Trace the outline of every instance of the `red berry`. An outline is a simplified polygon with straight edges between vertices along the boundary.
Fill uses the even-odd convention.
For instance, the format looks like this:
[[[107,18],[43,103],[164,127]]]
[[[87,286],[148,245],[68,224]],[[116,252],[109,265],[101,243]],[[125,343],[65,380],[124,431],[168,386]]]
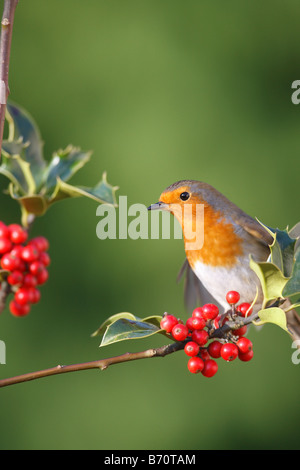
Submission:
[[[193,330],[203,330],[205,328],[206,324],[206,320],[204,318],[200,318],[197,317],[193,318],[192,319],[192,324]]]
[[[192,341],[191,341],[186,344],[184,349],[185,353],[189,356],[197,356],[197,355],[199,352],[200,348],[198,344]]]
[[[175,340],[180,341],[184,341],[187,337],[189,332],[187,327],[186,325],[181,323],[176,323],[178,324],[174,326],[172,330],[172,335]]]
[[[24,247],[21,245],[15,245],[10,252],[11,257],[15,259],[15,269],[19,270],[20,271],[25,271],[27,268],[24,261],[21,258],[21,253]]]
[[[204,362],[204,367],[201,373],[202,373],[203,376],[208,377],[213,377],[216,373],[218,370],[218,366],[217,362],[212,359],[209,359]]]
[[[192,314],[192,318],[203,318],[203,311],[202,307],[199,307],[195,309],[194,310]]]
[[[30,294],[27,288],[23,287],[22,287],[18,289],[15,294],[15,299],[18,304],[23,305],[24,305],[30,302]]]
[[[20,271],[16,271],[18,270],[11,272],[7,278],[7,282],[11,285],[21,285],[23,282],[23,273]]]
[[[233,334],[236,336],[242,336],[246,334],[247,330],[247,325],[245,325],[237,329],[233,330]]]
[[[246,362],[250,361],[253,357],[253,350],[251,350],[245,353],[241,353],[239,350],[238,356],[241,361]]]
[[[0,255],[3,254],[7,253],[11,250],[12,246],[12,245],[11,241],[7,238],[0,238]]]
[[[239,315],[243,317],[249,316],[252,313],[253,309],[251,308],[251,304],[245,302],[238,305],[236,309]]]
[[[18,245],[20,244],[13,246],[12,251],[11,249],[11,254],[14,258],[15,257],[21,258],[22,250],[23,252],[24,246],[22,245]]]
[[[42,284],[46,283],[49,277],[49,274],[47,269],[43,269],[42,271],[38,273],[36,277],[37,283],[38,285],[42,285]]]
[[[45,269],[44,264],[39,261],[32,261],[29,266],[29,270],[33,275],[37,275]],[[178,320],[177,321],[178,323]]]
[[[237,304],[240,299],[240,294],[236,291],[229,291],[226,296],[226,299],[229,304],[232,305]]]
[[[210,359],[210,356],[206,347],[204,348],[202,347],[200,351],[200,356],[204,361]]]
[[[9,230],[7,226],[1,221],[0,222],[0,238],[9,238]]]
[[[208,352],[211,357],[215,358],[219,358],[221,355],[221,351],[222,343],[218,341],[214,341],[210,343],[208,347]]]
[[[43,252],[40,254],[39,261],[46,267],[50,265],[50,257],[48,253],[44,252]]]
[[[32,262],[38,259],[40,254],[40,253],[36,247],[37,246],[33,245],[29,244],[30,245],[25,246],[22,251],[21,256],[22,259],[27,262]]]
[[[252,350],[253,346],[252,342],[249,339],[245,337],[240,337],[237,342],[236,344],[237,344],[239,351],[240,352],[242,353],[246,353]]]
[[[27,289],[29,294],[30,303],[34,304],[39,302],[41,297],[40,291],[36,288],[35,287],[31,287]]]
[[[15,258],[12,257],[10,253],[5,253],[7,254],[4,254],[1,260],[1,267],[6,270],[11,271],[15,270],[17,266],[16,267],[16,262]]]
[[[203,360],[200,357],[196,356],[191,358],[190,358],[188,362],[188,368],[191,373],[197,373],[202,372],[205,364]]]
[[[21,305],[19,304],[14,300],[12,300],[9,305],[10,311],[13,315],[19,317],[27,315],[30,311],[30,305],[28,304]]]
[[[30,273],[26,273],[28,274],[25,274],[23,283],[24,287],[35,287],[37,284],[37,278],[33,275]]]
[[[164,315],[160,323],[160,327],[165,330],[169,333],[171,332],[174,326],[178,324],[178,319],[173,315]]]
[[[15,268],[24,273],[26,271],[27,273],[27,265],[22,259],[18,258],[16,260],[17,268]]]
[[[48,251],[49,247],[49,243],[47,239],[45,237],[39,236],[40,237],[33,238],[30,242],[30,244],[34,244],[40,252]]]
[[[203,346],[207,343],[208,339],[209,336],[207,331],[205,330],[194,330],[192,334],[192,340],[201,346]]]
[[[214,319],[218,316],[219,312],[219,310],[217,306],[213,304],[205,304],[202,308],[203,312],[203,316],[206,320],[210,320]]]
[[[187,325],[188,329],[192,331],[193,329],[193,323],[192,325],[193,318],[191,317],[189,318],[188,318],[186,322],[186,327]]]
[[[233,343],[226,343],[222,345],[221,350],[221,356],[224,360],[229,361],[233,361],[238,355],[238,347]]]
[[[20,225],[16,224],[12,224],[8,226],[8,227],[10,235],[10,239],[13,243],[17,244],[21,244],[25,242],[27,239],[28,235],[26,231]]]

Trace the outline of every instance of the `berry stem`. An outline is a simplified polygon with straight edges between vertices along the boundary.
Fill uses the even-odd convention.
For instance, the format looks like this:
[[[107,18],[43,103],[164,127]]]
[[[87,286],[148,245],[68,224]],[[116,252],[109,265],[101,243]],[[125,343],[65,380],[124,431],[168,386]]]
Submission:
[[[227,321],[224,325],[217,329],[212,331],[210,334],[210,339],[215,338],[223,338],[227,336],[228,332],[233,331],[251,323],[254,321],[258,320],[259,318],[257,314],[253,314],[245,318],[241,317],[240,317],[234,321]]]
[[[110,366],[116,364],[141,359],[157,357],[164,357],[177,351],[184,349],[185,343],[183,342],[174,342],[174,343],[162,346],[155,349],[149,349],[144,351],[133,353],[128,352],[119,356],[109,358],[90,362],[70,365],[59,365],[55,367],[30,373],[25,374],[10,378],[0,380],[0,387],[3,387],[37,379],[54,375],[84,370],[95,369],[105,370]]]

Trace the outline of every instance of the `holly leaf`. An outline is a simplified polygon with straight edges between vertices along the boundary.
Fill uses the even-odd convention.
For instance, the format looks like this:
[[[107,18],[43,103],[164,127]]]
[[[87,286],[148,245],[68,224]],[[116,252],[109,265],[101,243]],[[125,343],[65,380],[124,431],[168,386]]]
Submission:
[[[79,186],[71,185],[63,181],[59,177],[57,180],[57,184],[55,190],[51,196],[48,201],[49,205],[53,203],[66,198],[75,197],[80,197],[84,196],[94,200],[99,203],[110,204],[116,207],[117,205],[116,198],[115,194],[118,188],[117,186],[113,186],[108,183],[106,173],[102,174],[102,179],[94,188],[90,188]]]
[[[9,192],[12,198],[18,201],[22,207],[22,208],[26,214],[33,214],[36,216],[40,216],[44,215],[48,207],[46,199],[42,196],[37,194],[30,196],[20,196],[15,192],[13,184],[9,184]]]
[[[279,268],[274,264],[270,262],[262,262],[258,263],[253,260],[250,255],[250,265],[251,269],[255,272],[258,277],[260,281],[264,297],[263,307],[270,301],[276,299],[283,298],[283,290],[289,279],[285,277]]]
[[[29,164],[32,175],[37,187],[39,185],[41,180],[43,171],[46,166],[46,162],[43,156],[43,144],[39,129],[31,115],[21,107],[11,102],[8,101],[6,111],[6,118],[8,122],[9,130],[8,140],[4,146],[4,151],[6,151],[6,157],[11,159],[6,161],[6,163],[15,175],[19,175],[19,181],[23,180],[22,173],[22,168],[20,168],[20,161],[14,161],[14,155],[19,155],[23,160]],[[26,187],[25,191],[29,189]]]
[[[9,130],[10,135],[13,131],[13,140],[18,141],[23,141],[26,158],[25,159],[31,166],[33,170],[43,168],[45,167],[46,163],[43,156],[43,144],[38,126],[30,114],[20,106],[8,101],[7,106],[7,112],[12,119],[8,118],[8,124],[14,127]]]
[[[260,319],[260,321],[253,321],[253,323],[257,326],[264,325],[262,324],[268,323],[272,323],[280,327],[284,330],[290,334],[289,329],[288,331],[287,324],[286,315],[284,311],[280,308],[278,307],[270,307],[272,308],[267,308],[262,310],[258,312],[258,315]]]
[[[270,249],[270,257],[268,261],[270,261],[278,267],[287,278],[292,274],[294,253],[296,241],[296,237],[291,236],[291,232],[288,232],[288,229],[284,230],[270,228],[266,226],[258,220],[258,221],[264,228],[273,238],[273,243],[269,245]]]
[[[300,298],[298,299],[292,304],[287,308],[285,308],[285,312],[288,312],[289,311],[300,307]]]
[[[152,315],[154,316],[145,317],[143,320],[143,322],[149,323],[160,328],[160,324],[162,319],[162,316],[158,315]]]
[[[290,228],[289,235],[293,238],[300,239],[300,222],[298,222],[291,230]]]
[[[275,229],[274,243],[270,246],[271,254],[271,260],[275,265],[279,267],[283,274],[287,277],[291,276],[293,270],[294,260],[294,252],[295,248],[296,240],[295,238],[291,238],[287,230],[282,231],[278,229]]]
[[[118,188],[109,184],[105,172],[99,183],[94,187],[75,186],[68,183],[69,179],[90,160],[91,152],[86,152],[77,147],[70,145],[65,149],[56,151],[48,164],[43,158],[43,144],[38,127],[31,116],[19,106],[9,103],[7,107],[6,119],[8,123],[8,138],[3,142],[2,151],[2,161],[0,167],[0,173],[7,177],[10,181],[8,192],[12,198],[18,201],[21,206],[22,214],[22,222],[24,226],[28,226],[29,215],[40,216],[44,214],[53,203],[67,198],[84,196],[97,202],[117,206],[115,193]]]
[[[129,339],[138,339],[148,337],[157,333],[162,333],[166,330],[163,330],[151,323],[142,321],[134,320],[130,320],[125,318],[121,318],[108,326],[103,336],[100,346],[105,346],[117,342]]]
[[[22,138],[17,139],[19,140],[13,141],[3,140],[2,146],[2,150],[3,152],[7,157],[15,155],[21,155],[21,154],[25,148],[30,144],[28,143],[24,143]]]
[[[51,194],[56,186],[58,179],[62,181],[67,181],[81,168],[90,160],[91,152],[84,152],[79,148],[69,145],[66,149],[58,151],[54,153],[50,162],[43,174],[43,186],[47,194]]]
[[[108,326],[118,320],[123,318],[128,319],[135,320],[136,318],[134,315],[128,312],[122,312],[111,316],[101,324],[99,328],[93,333],[92,333],[91,337],[102,336],[105,332]]]
[[[283,291],[283,296],[285,297],[289,297],[300,294],[300,244],[296,249],[294,260],[293,272],[285,287]]]
[[[163,316],[154,315],[146,317],[142,319],[128,312],[121,312],[110,317],[104,322],[100,326],[92,335],[92,337],[98,336],[102,337],[100,347],[103,346],[128,339],[135,339],[147,337],[157,333],[167,334],[166,332],[160,328],[160,323]]]
[[[300,222],[290,230],[287,229],[283,231],[278,229],[271,229],[261,224],[273,236],[274,241],[270,247],[270,261],[279,268],[286,280],[286,282],[282,290],[281,296],[285,298],[300,294]],[[276,280],[279,280],[280,275],[279,273]],[[272,280],[274,280],[275,276],[272,276]],[[285,283],[283,279],[281,283]],[[266,285],[265,281],[262,282]]]

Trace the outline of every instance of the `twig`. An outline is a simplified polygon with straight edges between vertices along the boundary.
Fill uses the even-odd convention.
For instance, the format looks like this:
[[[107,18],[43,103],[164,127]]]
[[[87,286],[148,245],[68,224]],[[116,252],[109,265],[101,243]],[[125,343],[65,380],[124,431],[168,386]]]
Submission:
[[[0,314],[2,313],[5,308],[6,304],[6,300],[8,295],[10,292],[10,287],[8,283],[4,281],[0,283]]]
[[[14,16],[16,5],[17,7],[18,0],[4,0],[4,6],[2,19],[1,24],[2,25],[1,32],[0,59],[0,149],[2,148],[3,134],[5,118],[5,113],[7,100],[9,93],[8,77],[9,71],[9,67],[11,44]],[[1,159],[1,152],[0,154],[0,161]]]
[[[157,357],[162,357],[180,350],[184,348],[184,344],[180,341],[154,349],[149,349],[141,352],[133,353],[126,353],[122,355],[105,359],[90,362],[71,365],[59,365],[52,368],[25,374],[10,378],[0,380],[0,387],[3,387],[15,384],[33,380],[54,375],[78,371],[84,370],[95,369],[105,370],[111,365],[141,359]]]
[[[225,337],[228,332],[232,331],[234,335],[234,329],[238,329],[246,325],[248,325],[254,321],[257,321],[259,318],[257,314],[252,314],[245,318],[241,317],[236,318],[234,321],[226,321],[226,323],[222,326],[212,331],[210,335],[210,339],[215,338],[221,338]]]

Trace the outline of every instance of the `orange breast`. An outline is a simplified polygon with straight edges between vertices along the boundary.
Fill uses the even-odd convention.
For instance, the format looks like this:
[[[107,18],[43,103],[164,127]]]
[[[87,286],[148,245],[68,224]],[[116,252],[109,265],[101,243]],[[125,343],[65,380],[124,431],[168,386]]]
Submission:
[[[187,203],[182,202],[179,197],[180,193],[184,191],[190,191],[189,187],[182,186],[174,191],[167,191],[163,193],[160,198],[161,201],[172,205],[169,209],[179,221],[181,224],[186,245],[194,241],[190,239],[191,229],[195,234],[198,220],[196,217],[196,208],[197,204],[204,204],[204,228],[201,222],[196,230],[204,230],[204,243],[201,249],[190,250],[186,248],[186,256],[192,268],[197,261],[207,265],[223,267],[230,267],[234,265],[237,257],[243,254],[243,249],[242,240],[239,235],[235,233],[233,225],[226,220],[223,214],[215,209],[195,194],[191,196]],[[190,217],[182,217],[185,204],[191,205]]]
[[[211,208],[212,207],[205,203],[204,212],[204,227],[202,228],[204,231],[204,242],[203,247],[199,250],[186,250],[186,254],[189,262],[192,268],[198,260],[199,261],[204,264],[215,266],[230,267],[234,265],[237,257],[243,254],[242,238],[235,233],[233,225],[227,222],[220,212],[217,212]],[[184,234],[184,226],[183,228],[183,236]]]

